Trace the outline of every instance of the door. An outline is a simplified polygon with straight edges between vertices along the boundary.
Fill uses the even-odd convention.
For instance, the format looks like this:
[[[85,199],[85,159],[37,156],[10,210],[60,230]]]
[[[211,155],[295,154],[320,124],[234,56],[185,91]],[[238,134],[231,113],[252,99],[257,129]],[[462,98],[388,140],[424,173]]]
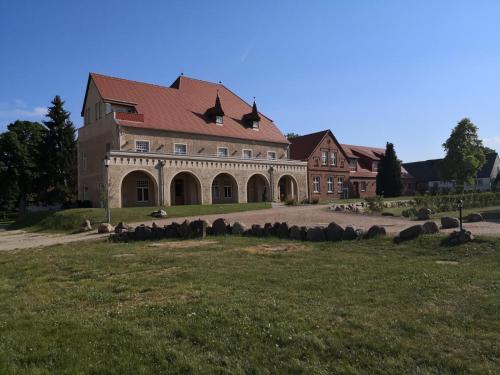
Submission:
[[[178,179],[180,180],[175,180],[175,205],[183,205],[185,204],[184,185],[184,180]]]

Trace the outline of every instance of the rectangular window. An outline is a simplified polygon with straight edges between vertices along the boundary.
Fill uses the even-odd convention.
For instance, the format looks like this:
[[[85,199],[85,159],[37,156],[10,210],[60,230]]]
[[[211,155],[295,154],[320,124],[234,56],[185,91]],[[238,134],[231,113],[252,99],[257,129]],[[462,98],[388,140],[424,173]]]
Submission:
[[[252,124],[252,128],[256,130],[260,129],[259,128],[259,122],[257,121],[253,121]]]
[[[357,160],[355,159],[349,159],[349,165],[351,170],[356,170],[357,168]]]
[[[99,119],[103,118],[102,117],[102,108],[101,101],[99,101],[98,105]]]
[[[360,184],[360,191],[362,192],[366,192],[366,182],[362,181]]]
[[[83,188],[83,198],[84,202],[86,200],[88,200],[88,186],[84,185]]]
[[[220,194],[219,185],[218,181],[214,181],[212,187],[212,196],[214,200],[219,200],[220,198]]]
[[[378,171],[378,161],[373,161],[372,164],[372,171]]]
[[[313,192],[315,193],[319,193],[320,191],[320,178],[319,176],[315,176],[313,179]]]
[[[217,150],[217,156],[220,157],[227,157],[228,155],[228,149],[224,147],[219,147]]]
[[[137,196],[137,202],[145,202],[149,201],[149,181],[147,180],[137,180],[136,182]]]
[[[331,154],[331,164],[332,166],[336,166],[337,164],[337,152],[335,151],[334,150]]]
[[[322,165],[327,165],[328,161],[328,151],[322,151]]]
[[[273,151],[268,151],[267,155],[269,160],[275,160],[276,158],[276,153]]]
[[[216,116],[215,119],[216,124],[223,124],[223,116]]]
[[[244,149],[243,152],[243,158],[246,159],[252,159],[252,150],[246,149]]]
[[[329,176],[327,180],[327,189],[328,193],[333,193],[334,191],[334,178],[333,176]]]
[[[149,141],[136,141],[135,144],[135,148],[137,152],[149,152]]]
[[[224,183],[224,198],[227,199],[233,198],[232,197],[232,185],[230,181],[229,180],[225,180]]]
[[[187,145],[185,144],[175,144],[174,147],[174,153],[178,155],[186,155],[187,153]]]
[[[338,177],[337,180],[338,188],[338,192],[341,193],[343,192],[343,188],[344,178],[342,177]]]

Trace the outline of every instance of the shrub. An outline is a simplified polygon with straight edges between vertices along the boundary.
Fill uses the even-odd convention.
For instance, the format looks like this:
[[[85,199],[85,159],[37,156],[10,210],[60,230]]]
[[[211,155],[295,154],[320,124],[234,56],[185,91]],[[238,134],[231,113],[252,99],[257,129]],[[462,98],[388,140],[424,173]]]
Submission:
[[[441,212],[457,210],[457,204],[458,200],[462,199],[465,208],[478,208],[490,206],[500,205],[500,193],[494,192],[483,192],[481,193],[464,193],[444,195],[424,196],[417,196],[414,198],[417,207],[423,207],[428,208],[435,212]]]
[[[319,198],[313,198],[310,203],[314,204],[318,204],[319,202]]]
[[[287,199],[285,202],[286,205],[289,206],[296,206],[298,203],[296,199]]]
[[[376,196],[374,197],[369,197],[365,198],[365,202],[367,203],[368,209],[371,212],[382,212],[384,208],[384,201],[382,196]]]
[[[413,208],[405,209],[403,210],[401,214],[404,217],[409,218],[416,217],[417,213],[417,209],[412,207]]]

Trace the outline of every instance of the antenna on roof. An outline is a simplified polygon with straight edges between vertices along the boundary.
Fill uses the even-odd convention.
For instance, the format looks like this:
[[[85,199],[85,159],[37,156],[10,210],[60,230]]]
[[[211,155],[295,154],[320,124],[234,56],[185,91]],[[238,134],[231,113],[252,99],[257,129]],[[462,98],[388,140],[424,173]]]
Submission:
[[[182,76],[185,74],[182,72],[179,74]]]
[[[222,84],[222,81],[219,80],[218,83],[221,84]]]

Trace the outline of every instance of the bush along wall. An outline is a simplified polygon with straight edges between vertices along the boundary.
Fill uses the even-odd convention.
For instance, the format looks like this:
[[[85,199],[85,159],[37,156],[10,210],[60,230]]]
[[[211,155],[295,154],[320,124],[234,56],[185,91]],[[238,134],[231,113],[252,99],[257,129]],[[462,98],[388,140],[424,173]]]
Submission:
[[[464,208],[479,208],[500,205],[500,192],[483,192],[481,193],[468,193],[449,195],[419,196],[414,198],[417,207],[423,207],[431,209],[434,212],[440,212],[453,211],[457,209],[457,200],[463,200]]]

